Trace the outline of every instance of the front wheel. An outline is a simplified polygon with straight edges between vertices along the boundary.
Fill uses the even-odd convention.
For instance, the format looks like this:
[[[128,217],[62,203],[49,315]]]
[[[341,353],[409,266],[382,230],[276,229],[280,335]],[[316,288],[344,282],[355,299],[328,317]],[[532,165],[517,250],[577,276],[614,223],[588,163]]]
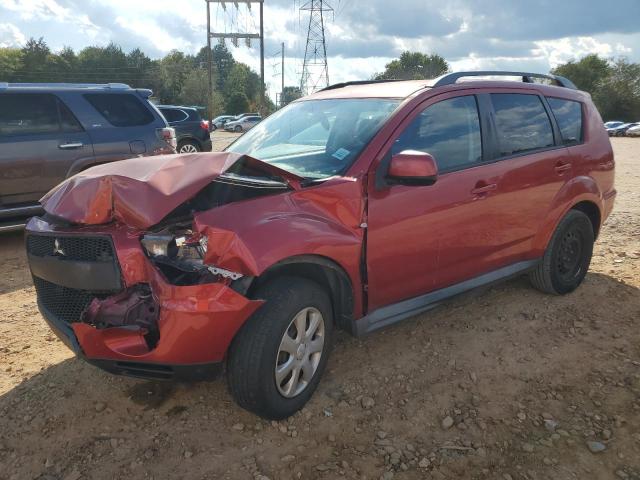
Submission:
[[[592,256],[595,235],[591,221],[585,213],[577,210],[570,210],[560,222],[553,235],[542,260],[535,270],[530,273],[530,280],[534,287],[546,293],[559,295],[568,293],[576,289],[582,282],[588,270]]]
[[[240,125],[238,125],[234,127],[234,131],[238,133],[242,132],[243,129],[242,128]]]
[[[325,290],[310,280],[292,277],[281,277],[270,282],[257,292],[256,297],[266,301],[243,326],[231,345],[227,366],[227,380],[231,394],[240,406],[266,419],[279,420],[290,416],[305,405],[316,389],[326,365],[330,350],[333,327],[331,302]]]

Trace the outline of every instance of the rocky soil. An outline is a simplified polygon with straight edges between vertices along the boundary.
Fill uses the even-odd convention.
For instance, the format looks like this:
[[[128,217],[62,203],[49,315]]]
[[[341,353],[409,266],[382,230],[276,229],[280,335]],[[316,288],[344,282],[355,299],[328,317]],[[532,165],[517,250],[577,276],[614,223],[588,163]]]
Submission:
[[[265,422],[235,406],[222,382],[183,385],[150,382],[110,376],[76,359],[48,330],[38,312],[22,246],[22,233],[0,236],[0,406],[0,479],[264,479],[336,478],[359,479],[640,479],[640,139],[613,139],[617,162],[618,202],[598,241],[590,274],[579,290],[565,297],[548,297],[531,289],[523,278],[453,301],[447,305],[362,340],[339,334],[324,380],[307,408],[287,421]]]

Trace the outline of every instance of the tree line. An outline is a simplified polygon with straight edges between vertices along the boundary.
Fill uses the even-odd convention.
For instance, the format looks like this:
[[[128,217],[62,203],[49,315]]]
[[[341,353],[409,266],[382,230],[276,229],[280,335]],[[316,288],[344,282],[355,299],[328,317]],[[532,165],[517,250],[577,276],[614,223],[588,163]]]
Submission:
[[[206,46],[193,56],[176,50],[159,59],[151,59],[138,48],[126,53],[118,45],[111,43],[105,47],[89,46],[77,52],[67,46],[56,53],[51,50],[43,38],[31,39],[21,48],[0,48],[0,81],[21,83],[28,82],[103,83],[125,83],[135,88],[147,88],[153,90],[155,103],[209,107],[213,115],[226,113],[235,114],[250,111],[270,112],[274,107],[268,97],[262,102],[260,76],[247,65],[236,61],[229,50],[222,44],[215,45],[212,49],[213,77],[214,91],[213,97],[207,106],[208,87],[208,56]]]
[[[114,42],[105,47],[89,46],[77,52],[67,46],[56,53],[51,50],[43,38],[37,39],[32,38],[21,48],[0,48],[0,81],[17,82],[126,83],[135,88],[151,88],[157,103],[205,106],[214,115],[258,111],[265,114],[270,112],[276,107],[266,95],[263,103],[260,76],[247,65],[236,61],[224,44],[217,44],[212,49],[214,95],[207,104],[208,62],[207,47],[202,47],[195,56],[174,50],[159,59],[151,59],[138,48],[126,53]],[[624,58],[609,59],[593,54],[578,60],[572,60],[553,69],[552,73],[568,77],[580,89],[590,93],[604,120],[640,121],[640,64],[633,63]],[[384,71],[376,74],[373,78],[379,80],[404,79],[427,79],[436,77],[450,71],[449,63],[440,55],[406,51],[386,65]],[[299,87],[287,86],[281,104],[286,104],[302,96]]]

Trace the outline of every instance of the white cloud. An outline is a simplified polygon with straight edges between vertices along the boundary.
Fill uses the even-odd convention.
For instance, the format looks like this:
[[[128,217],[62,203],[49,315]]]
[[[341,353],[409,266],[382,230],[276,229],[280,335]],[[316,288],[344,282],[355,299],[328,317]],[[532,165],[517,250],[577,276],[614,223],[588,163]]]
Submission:
[[[15,25],[8,23],[0,23],[0,48],[12,47],[16,47],[22,45],[26,40],[25,36]]]

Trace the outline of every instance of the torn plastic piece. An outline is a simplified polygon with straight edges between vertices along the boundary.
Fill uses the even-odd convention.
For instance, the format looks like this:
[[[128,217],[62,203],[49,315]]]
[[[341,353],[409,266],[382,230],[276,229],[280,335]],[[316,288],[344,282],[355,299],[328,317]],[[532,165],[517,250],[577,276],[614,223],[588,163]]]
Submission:
[[[221,276],[224,278],[228,278],[232,280],[237,280],[243,277],[243,275],[239,273],[211,266],[206,267],[212,274]]]

